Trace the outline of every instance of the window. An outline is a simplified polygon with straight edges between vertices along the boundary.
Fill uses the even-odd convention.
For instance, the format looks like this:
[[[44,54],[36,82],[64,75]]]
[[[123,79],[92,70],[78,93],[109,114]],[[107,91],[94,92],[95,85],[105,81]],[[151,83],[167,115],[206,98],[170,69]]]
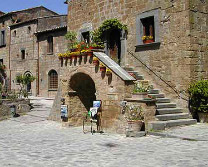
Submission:
[[[13,37],[16,37],[16,30],[14,30],[13,33]]]
[[[151,17],[146,18],[142,19],[141,18],[141,22],[143,27],[143,38],[142,36],[143,43],[147,43],[145,42],[149,41],[148,43],[154,42],[154,35],[155,37],[154,33],[155,35],[154,28],[154,17],[153,16]]]
[[[81,38],[82,41],[84,41],[89,44],[90,42],[90,35],[89,31],[85,32],[84,32],[80,35],[82,35]]]
[[[159,9],[157,9],[149,11],[139,14],[136,19],[136,34],[137,46],[144,45],[150,43],[154,44],[158,44],[160,43],[159,32]]]
[[[5,30],[1,30],[0,33],[0,46],[2,46],[6,45],[6,43],[5,38],[6,40],[5,35]]]
[[[3,65],[3,59],[0,59],[0,65]]]
[[[31,30],[31,28],[32,27],[28,26],[27,31],[28,34],[30,34]]]
[[[24,60],[25,58],[25,50],[23,48],[21,51],[21,59]]]
[[[49,75],[49,90],[57,90],[58,88],[58,75],[56,71],[55,70],[51,70],[48,75]]]
[[[47,40],[48,43],[48,47],[47,52],[51,54],[52,52],[53,54],[53,36],[49,36]]]

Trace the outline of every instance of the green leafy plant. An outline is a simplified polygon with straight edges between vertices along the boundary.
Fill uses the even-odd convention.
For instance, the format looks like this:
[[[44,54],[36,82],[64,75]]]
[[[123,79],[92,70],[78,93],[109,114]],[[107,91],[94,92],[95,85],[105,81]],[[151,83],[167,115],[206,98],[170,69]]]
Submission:
[[[102,39],[106,32],[108,31],[117,30],[115,29],[120,30],[126,30],[124,31],[128,32],[127,25],[125,25],[121,23],[120,22],[118,19],[114,18],[115,19],[109,19],[104,21],[100,27],[98,28],[98,32],[100,33],[98,33],[101,39]]]
[[[126,108],[126,116],[127,120],[142,120],[143,122],[144,118],[144,114],[142,106],[138,105],[127,105]]]
[[[208,80],[200,80],[190,85],[190,87],[188,89],[189,97],[190,101],[190,107],[191,111],[193,114],[197,112],[208,112]]]
[[[128,32],[127,25],[122,24],[118,19],[114,18],[115,19],[111,19],[105,20],[99,28],[95,30],[91,33],[92,37],[92,41],[98,45],[102,45],[104,41],[104,39],[106,35],[106,33],[110,33],[111,31],[116,30],[122,31],[123,30],[127,32]]]
[[[26,85],[27,85],[35,80],[36,78],[32,76],[28,75],[19,75],[17,76],[16,77],[16,81],[20,86],[20,95],[24,95],[22,96],[27,97],[28,95],[24,92],[26,92],[25,87],[26,89]]]
[[[72,31],[68,31],[66,35],[65,36],[66,40],[68,40],[68,49],[70,50],[76,48],[78,44],[77,37],[77,36],[76,32]]]
[[[2,85],[4,80],[7,76],[5,71],[6,67],[6,66],[1,64],[0,65],[0,82]]]
[[[134,88],[133,93],[138,93],[147,92],[151,90],[152,88],[153,90],[153,86],[152,85],[148,85],[141,83],[143,82],[139,82],[135,84]]]

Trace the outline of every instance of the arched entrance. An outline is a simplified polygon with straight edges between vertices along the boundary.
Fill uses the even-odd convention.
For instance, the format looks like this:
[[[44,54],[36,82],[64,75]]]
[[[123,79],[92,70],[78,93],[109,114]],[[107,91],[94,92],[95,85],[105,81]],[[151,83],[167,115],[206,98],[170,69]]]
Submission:
[[[116,30],[111,30],[113,31],[109,32],[107,39],[107,45],[109,50],[110,56],[116,63],[120,64],[121,60],[121,38],[120,40],[121,34],[121,30],[118,29],[114,29]]]
[[[75,73],[71,78],[70,83],[69,85],[71,90],[76,91],[76,95],[79,97],[80,101],[83,105],[81,106],[84,106],[86,111],[89,111],[90,107],[92,107],[94,99],[95,101],[96,99],[95,92],[96,94],[95,84],[91,77],[88,75],[84,73]]]
[[[31,87],[32,89],[31,82],[28,82],[26,86],[26,91],[29,93],[31,93]],[[25,72],[25,74],[24,75],[28,77],[31,77],[33,75],[29,72]]]

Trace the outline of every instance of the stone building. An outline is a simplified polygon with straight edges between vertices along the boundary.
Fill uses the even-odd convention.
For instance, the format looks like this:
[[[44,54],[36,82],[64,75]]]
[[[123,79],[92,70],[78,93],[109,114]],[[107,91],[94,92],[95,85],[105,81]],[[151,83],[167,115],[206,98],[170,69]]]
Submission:
[[[30,84],[27,85],[27,91],[33,95],[50,96],[54,96],[54,94],[57,90],[58,86],[58,60],[56,55],[60,52],[64,52],[66,48],[64,36],[67,30],[66,27],[66,15],[60,15],[44,7],[43,6],[8,13],[0,16],[0,22],[1,38],[0,59],[2,63],[6,65],[7,69],[7,73],[8,79],[7,83],[8,89],[16,90],[20,89],[15,80],[16,76],[21,74],[35,76],[36,80]]]
[[[141,1],[135,0],[102,0],[98,1],[90,0],[72,0],[68,1],[68,30],[77,32],[79,38],[100,26],[107,19],[117,18],[122,23],[127,25],[128,29],[128,35],[121,32],[113,32],[113,37],[118,40],[115,47],[117,52],[112,52],[115,50],[106,49],[106,54],[112,58],[116,55],[121,67],[128,69],[134,73],[139,73],[139,77],[142,77],[154,86],[152,93],[157,98],[156,108],[149,114],[153,116],[152,120],[162,120],[162,122],[153,123],[150,127],[154,129],[158,124],[159,129],[171,126],[175,123],[184,124],[194,123],[193,119],[188,123],[184,123],[188,117],[183,113],[176,106],[184,108],[187,112],[187,98],[184,92],[192,81],[203,78],[207,79],[208,73],[208,50],[207,46],[208,36],[208,2],[204,0],[171,0],[167,1],[159,0],[154,1],[150,0]],[[118,122],[116,130],[122,123],[122,119],[121,108],[118,104],[127,98],[129,94],[128,84],[132,86],[132,81],[125,81],[113,71],[112,83],[108,83],[108,79],[104,77],[100,79],[101,74],[92,67],[82,64],[67,64],[60,69],[61,75],[60,91],[59,98],[64,97],[68,106],[81,106],[85,103],[70,99],[78,99],[82,96],[76,87],[72,87],[75,79],[77,83],[79,79],[86,77],[95,88],[92,92],[96,92],[96,99],[102,100],[103,104],[103,126],[114,125]],[[76,122],[81,114],[76,112],[71,114],[69,121]],[[148,43],[144,43],[142,36],[153,36],[152,41]],[[166,115],[155,117],[156,110],[158,113],[174,114],[169,117]],[[52,114],[53,119],[59,119],[59,116]],[[170,100],[176,103],[170,103]],[[182,119],[180,122],[176,119]],[[73,112],[72,109],[68,112]],[[104,64],[109,67],[107,63]]]

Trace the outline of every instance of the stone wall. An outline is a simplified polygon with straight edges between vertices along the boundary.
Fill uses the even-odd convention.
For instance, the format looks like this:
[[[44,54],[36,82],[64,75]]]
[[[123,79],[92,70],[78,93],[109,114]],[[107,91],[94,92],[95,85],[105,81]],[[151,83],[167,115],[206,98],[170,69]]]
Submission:
[[[50,116],[50,119],[60,121],[60,103],[61,98],[65,98],[65,104],[68,105],[68,113],[69,119],[68,121],[70,125],[82,125],[83,115],[89,111],[88,107],[91,107],[92,107],[92,100],[90,105],[89,106],[89,102],[83,104],[84,99],[83,94],[87,93],[89,97],[94,94],[95,98],[94,100],[102,100],[101,124],[101,128],[104,130],[113,131],[119,133],[124,133],[126,124],[125,120],[121,112],[120,102],[122,101],[133,88],[132,85],[134,83],[127,83],[120,78],[120,77],[113,73],[111,77],[106,75],[100,71],[98,66],[93,65],[92,61],[92,57],[82,56],[82,59],[79,58],[74,60],[70,59],[66,60],[64,59],[62,63],[62,67],[60,69],[61,76],[60,77],[59,92],[55,100],[54,106],[52,110],[53,111]],[[92,85],[96,85],[93,89]],[[76,86],[78,88],[76,91]],[[55,105],[57,103],[59,105]]]
[[[151,81],[156,88],[159,88],[171,98],[174,98],[176,102],[183,107],[187,105],[186,101],[182,101],[175,92],[172,88],[175,88],[179,92],[186,90],[191,81],[198,79],[202,76],[206,76],[207,70],[207,53],[199,51],[194,52],[191,48],[198,47],[198,44],[193,46],[193,39],[192,41],[193,32],[196,32],[200,39],[195,38],[195,41],[203,41],[202,50],[207,48],[207,32],[207,6],[208,6],[207,1],[187,0],[166,1],[160,0],[153,1],[151,0],[140,1],[132,0],[125,1],[121,0],[112,1],[108,0],[92,1],[94,0],[73,0],[69,2],[68,15],[68,29],[79,32],[84,27],[91,24],[92,30],[100,26],[104,20],[117,17],[123,24],[127,24],[128,28],[128,35],[126,43],[127,47],[127,50],[131,51],[136,56],[134,57],[126,52],[126,53],[122,61],[125,66],[134,67],[134,69],[138,71],[146,77],[144,78]],[[138,26],[136,22],[137,17],[143,13],[148,13],[154,10],[158,10],[158,26],[159,31],[157,35],[159,39],[157,46],[153,45],[145,46],[137,41],[138,40],[137,35]],[[144,63],[159,76],[158,78],[149,70],[145,66],[140,63],[141,60]],[[190,10],[191,2],[192,2],[197,6],[196,11]],[[192,15],[194,15],[195,19],[192,26],[190,22]],[[164,80],[173,87],[171,88],[160,79],[160,77]],[[197,26],[201,26],[200,31],[197,31]],[[201,25],[197,25],[199,21]]]
[[[17,90],[19,89],[19,84],[18,86],[15,80],[16,76],[21,74],[22,75],[28,73],[37,78],[38,74],[38,49],[36,41],[36,36],[33,34],[36,32],[37,26],[36,21],[22,25],[16,26],[11,28],[11,42],[10,51],[11,59],[10,57],[11,63],[11,88]],[[37,81],[33,81],[35,82],[32,82],[32,95],[37,95],[37,92],[36,87]],[[23,50],[25,50],[25,59],[22,59],[21,52]],[[28,32],[28,27],[32,28],[31,29],[30,32]],[[16,37],[14,34],[16,30]]]
[[[191,31],[190,36],[191,46],[190,51],[193,53],[190,55],[192,67],[191,68],[191,72],[192,80],[196,80],[200,78],[208,78],[208,29],[208,2],[206,1],[194,0],[190,0],[190,10],[191,8],[190,15],[190,27]]]
[[[38,34],[39,56],[39,62],[40,62],[39,66],[40,66],[39,70],[40,74],[39,79],[39,95],[42,96],[55,97],[57,91],[52,90],[50,91],[48,87],[49,83],[48,82],[48,75],[51,70],[55,70],[58,74],[60,77],[59,67],[60,65],[58,57],[58,53],[64,53],[67,49],[67,43],[64,36],[65,35],[67,31],[66,27],[55,31],[51,31]],[[48,36],[53,36],[53,45],[54,49],[52,54],[48,54],[47,51],[47,40]]]
[[[11,106],[13,106],[13,104],[16,108],[16,112],[17,114],[21,114],[26,113],[30,111],[30,105],[29,107],[30,102],[29,100],[21,99],[13,101],[9,100],[3,100],[5,99],[1,100],[0,107],[0,120],[7,119],[5,118],[11,117],[10,105]]]

